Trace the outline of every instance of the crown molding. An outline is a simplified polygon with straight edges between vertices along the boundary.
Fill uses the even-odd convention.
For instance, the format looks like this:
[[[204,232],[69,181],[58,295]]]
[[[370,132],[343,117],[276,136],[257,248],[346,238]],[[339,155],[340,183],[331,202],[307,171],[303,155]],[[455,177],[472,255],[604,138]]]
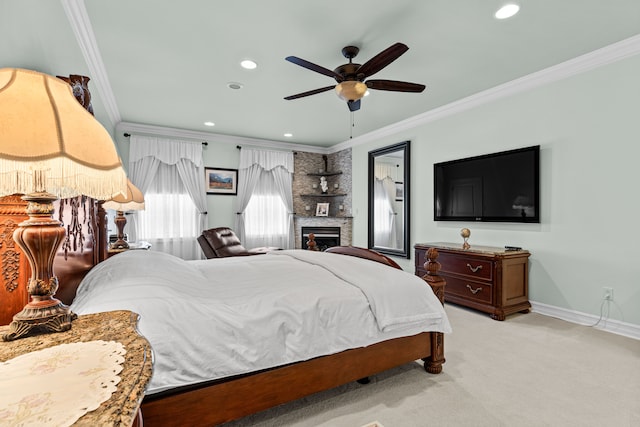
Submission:
[[[116,125],[116,130],[118,134],[126,133],[167,137],[171,137],[176,138],[237,145],[249,147],[269,148],[279,150],[301,151],[314,153],[329,154],[328,147],[322,147],[262,139],[236,136],[196,131],[167,127],[126,122],[121,122]]]
[[[431,110],[343,142],[330,147],[331,152],[337,151],[373,141],[466,111],[479,106],[551,83],[640,54],[640,34],[634,36],[539,71]]]
[[[83,0],[60,0],[90,72],[97,90],[104,105],[108,116],[112,125],[119,123],[121,118],[114,95],[112,90],[104,64],[102,60],[90,21]]]

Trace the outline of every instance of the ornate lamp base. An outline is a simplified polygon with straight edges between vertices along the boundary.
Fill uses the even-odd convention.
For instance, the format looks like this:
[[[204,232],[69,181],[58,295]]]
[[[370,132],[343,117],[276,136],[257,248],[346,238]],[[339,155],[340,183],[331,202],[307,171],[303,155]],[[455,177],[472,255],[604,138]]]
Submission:
[[[53,201],[58,199],[54,196],[45,192],[36,192],[22,197],[28,202],[27,211],[29,219],[19,224],[13,235],[14,239],[23,251],[29,262],[31,269],[31,276],[27,285],[27,290],[31,298],[30,302],[18,313],[14,316],[8,333],[2,336],[2,340],[10,341],[37,333],[61,332],[71,329],[71,321],[77,317],[69,308],[53,296],[58,288],[58,279],[53,272],[53,263],[56,251],[62,242],[66,233],[61,223],[53,218]]]
[[[13,316],[13,320],[10,325],[9,332],[1,336],[3,341],[11,341],[26,336],[37,333],[62,332],[71,329],[71,322],[77,318],[77,315],[71,311],[68,307],[54,297],[49,300],[41,301],[32,301],[25,306],[22,311]]]
[[[114,250],[129,249],[129,245],[124,239],[124,227],[127,221],[124,215],[123,211],[117,211],[115,219],[115,223],[118,231],[117,236],[117,240],[109,245],[110,249]]]

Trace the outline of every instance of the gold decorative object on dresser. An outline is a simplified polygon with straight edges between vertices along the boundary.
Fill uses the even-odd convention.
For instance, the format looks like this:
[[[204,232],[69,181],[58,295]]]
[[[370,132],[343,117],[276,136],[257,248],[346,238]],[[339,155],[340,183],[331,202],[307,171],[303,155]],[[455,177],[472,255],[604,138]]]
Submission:
[[[92,402],[97,409],[88,411],[76,402],[86,402],[86,395],[96,391],[87,389],[87,393],[78,390],[78,378],[70,378],[71,383],[65,381],[48,381],[29,392],[31,398],[16,405],[0,398],[0,424],[14,425],[14,421],[18,419],[26,425],[50,425],[44,420],[51,419],[71,421],[64,425],[125,426],[142,425],[140,405],[144,396],[145,388],[152,374],[152,351],[148,341],[137,332],[138,314],[125,310],[82,315],[74,321],[74,327],[67,331],[55,334],[36,335],[9,342],[0,342],[0,362],[17,362],[24,357],[38,356],[48,351],[54,355],[48,359],[51,363],[34,365],[32,369],[12,370],[11,374],[0,378],[2,390],[18,390],[30,381],[37,381],[65,364],[65,358],[52,352],[62,353],[72,345],[88,347],[101,345],[121,348],[116,360],[121,367],[116,380],[109,383],[109,387],[116,390],[105,398],[102,390],[102,399]],[[59,407],[47,405],[52,397],[63,398],[68,404],[71,413],[61,413]],[[82,376],[92,375],[92,369],[87,369],[87,361]],[[7,333],[9,326],[0,326],[0,333]],[[101,361],[95,360],[95,371],[101,366]],[[70,393],[70,387],[74,387],[76,393]],[[93,362],[88,362],[88,368],[90,368]]]
[[[436,243],[415,244],[415,274],[421,277],[426,274],[424,267],[426,252],[431,248],[436,248],[439,254],[438,261],[441,265],[440,275],[446,279],[445,301],[476,309],[488,313],[496,320],[504,320],[507,315],[519,312],[527,313],[532,308],[528,300],[528,260],[530,253],[525,250],[508,250],[504,248],[475,245],[468,249],[463,249],[460,244],[437,242]]]

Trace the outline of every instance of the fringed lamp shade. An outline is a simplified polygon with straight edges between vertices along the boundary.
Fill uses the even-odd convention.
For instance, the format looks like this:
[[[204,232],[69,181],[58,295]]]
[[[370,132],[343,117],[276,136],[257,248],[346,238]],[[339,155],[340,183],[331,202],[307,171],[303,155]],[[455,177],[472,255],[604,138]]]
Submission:
[[[117,240],[110,245],[110,249],[128,249],[129,247],[128,243],[124,240],[124,227],[126,224],[126,219],[124,216],[124,211],[137,210],[145,210],[144,197],[140,190],[128,180],[127,183],[127,196],[119,195],[103,203],[103,208],[115,210],[117,211],[115,221],[118,231]]]
[[[14,316],[9,333],[2,336],[5,341],[28,335],[31,331],[46,332],[57,332],[70,329],[74,314],[53,296],[58,287],[58,280],[53,271],[54,254],[65,237],[65,230],[59,221],[53,219],[53,201],[60,197],[65,198],[84,195],[100,200],[106,200],[125,193],[127,179],[111,137],[101,124],[76,100],[69,85],[61,79],[30,70],[3,68],[0,72],[0,195],[25,194],[29,219],[20,224],[14,233],[14,239],[24,252],[32,267],[27,289],[31,299],[22,311]]]
[[[101,124],[77,101],[67,83],[55,77],[29,70],[4,68],[0,70],[0,196],[18,193],[24,194],[45,190],[54,195],[63,198],[85,195],[100,200],[105,200],[125,192],[127,179],[111,137]],[[33,175],[36,170],[44,171],[46,182],[41,182]]]

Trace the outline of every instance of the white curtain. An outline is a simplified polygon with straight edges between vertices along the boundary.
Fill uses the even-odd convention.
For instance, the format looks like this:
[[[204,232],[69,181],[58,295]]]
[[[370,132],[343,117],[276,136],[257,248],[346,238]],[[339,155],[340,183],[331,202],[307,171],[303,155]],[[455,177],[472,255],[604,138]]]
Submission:
[[[236,221],[234,229],[236,234],[241,242],[246,242],[245,229],[245,222],[244,213],[249,202],[253,194],[255,188],[260,178],[263,169],[260,165],[255,164],[245,168],[239,169],[237,198],[236,201]]]
[[[374,198],[374,245],[382,247],[393,248],[397,248],[396,213],[394,209],[395,191],[395,182],[392,177],[396,172],[396,166],[391,164],[381,163],[377,163],[375,167]]]
[[[137,240],[148,240],[152,245],[152,249],[173,254],[184,259],[202,259],[202,253],[196,239],[207,224],[206,197],[204,182],[204,170],[202,156],[202,146],[200,142],[182,141],[162,138],[132,135],[130,141],[129,166],[129,179],[144,193],[146,209],[132,216]]]
[[[238,193],[237,200],[237,215],[235,230],[242,243],[248,248],[264,246],[274,246],[286,249],[294,248],[293,199],[292,192],[293,152],[270,151],[242,148],[240,156]]]

